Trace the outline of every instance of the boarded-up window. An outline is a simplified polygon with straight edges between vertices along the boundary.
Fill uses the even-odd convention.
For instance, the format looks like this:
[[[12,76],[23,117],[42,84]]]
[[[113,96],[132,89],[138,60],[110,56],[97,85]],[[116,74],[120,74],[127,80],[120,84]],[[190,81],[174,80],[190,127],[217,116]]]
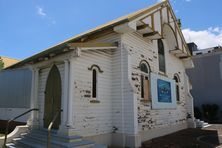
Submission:
[[[165,58],[164,45],[161,39],[158,39],[158,53],[159,67],[159,71],[164,72],[165,74],[166,70],[165,63]]]
[[[144,98],[145,100],[149,100],[150,98],[150,82],[148,77],[145,77],[144,86]]]
[[[147,62],[141,62],[140,66],[141,74],[141,81],[140,79],[141,83],[141,98],[144,100],[150,100],[151,96],[150,89],[150,80],[149,73],[148,64],[145,63]]]

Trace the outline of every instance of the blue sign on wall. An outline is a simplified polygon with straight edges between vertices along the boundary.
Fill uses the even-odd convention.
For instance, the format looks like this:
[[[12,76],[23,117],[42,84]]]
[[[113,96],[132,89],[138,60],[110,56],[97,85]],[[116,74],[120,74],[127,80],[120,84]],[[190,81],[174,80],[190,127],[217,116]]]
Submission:
[[[171,83],[167,81],[159,79],[157,79],[157,86],[158,98],[158,102],[168,103],[172,103],[171,92]]]

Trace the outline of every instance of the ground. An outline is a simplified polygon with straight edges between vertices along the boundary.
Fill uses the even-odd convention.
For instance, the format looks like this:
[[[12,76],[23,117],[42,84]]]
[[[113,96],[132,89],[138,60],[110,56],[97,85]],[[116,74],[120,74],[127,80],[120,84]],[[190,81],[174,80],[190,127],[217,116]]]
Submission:
[[[153,139],[149,141],[144,142],[142,147],[145,148],[211,148],[219,146],[221,142],[220,139],[219,135],[222,135],[222,124],[216,124],[209,127],[202,129],[194,129],[192,128],[183,130],[169,135]]]

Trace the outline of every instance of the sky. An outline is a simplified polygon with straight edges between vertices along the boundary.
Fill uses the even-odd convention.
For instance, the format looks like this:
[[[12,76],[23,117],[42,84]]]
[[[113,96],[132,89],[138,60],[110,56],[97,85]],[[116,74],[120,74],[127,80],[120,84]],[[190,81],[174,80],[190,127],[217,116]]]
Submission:
[[[161,0],[80,0],[21,0],[0,0],[0,56],[6,56],[18,59],[23,59],[28,57],[45,49],[76,35],[112,20],[140,9],[145,8],[160,1]],[[187,42],[194,42],[198,45],[199,49],[222,45],[222,15],[219,13],[222,5],[222,0],[170,0],[177,18],[180,18],[182,23],[182,30]]]

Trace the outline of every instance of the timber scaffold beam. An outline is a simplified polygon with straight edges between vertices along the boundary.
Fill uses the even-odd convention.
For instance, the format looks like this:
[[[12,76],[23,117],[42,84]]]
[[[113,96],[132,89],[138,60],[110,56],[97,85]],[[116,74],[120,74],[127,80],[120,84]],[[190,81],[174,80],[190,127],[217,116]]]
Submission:
[[[171,6],[167,3],[163,3],[162,6],[155,9],[151,12],[147,14],[145,14],[133,22],[136,24],[135,30],[144,38],[146,38],[152,40],[165,39],[170,42],[167,43],[171,45],[172,40],[171,36],[166,36],[166,34],[171,35],[172,35],[172,33],[175,38],[174,42],[176,42],[172,44],[176,44],[175,46],[170,48],[170,53],[177,57],[178,58],[183,59],[187,58],[191,56],[190,54],[185,40],[178,24],[178,20],[173,12]],[[169,34],[169,28],[167,31],[165,25],[168,25],[170,29],[171,32]]]

